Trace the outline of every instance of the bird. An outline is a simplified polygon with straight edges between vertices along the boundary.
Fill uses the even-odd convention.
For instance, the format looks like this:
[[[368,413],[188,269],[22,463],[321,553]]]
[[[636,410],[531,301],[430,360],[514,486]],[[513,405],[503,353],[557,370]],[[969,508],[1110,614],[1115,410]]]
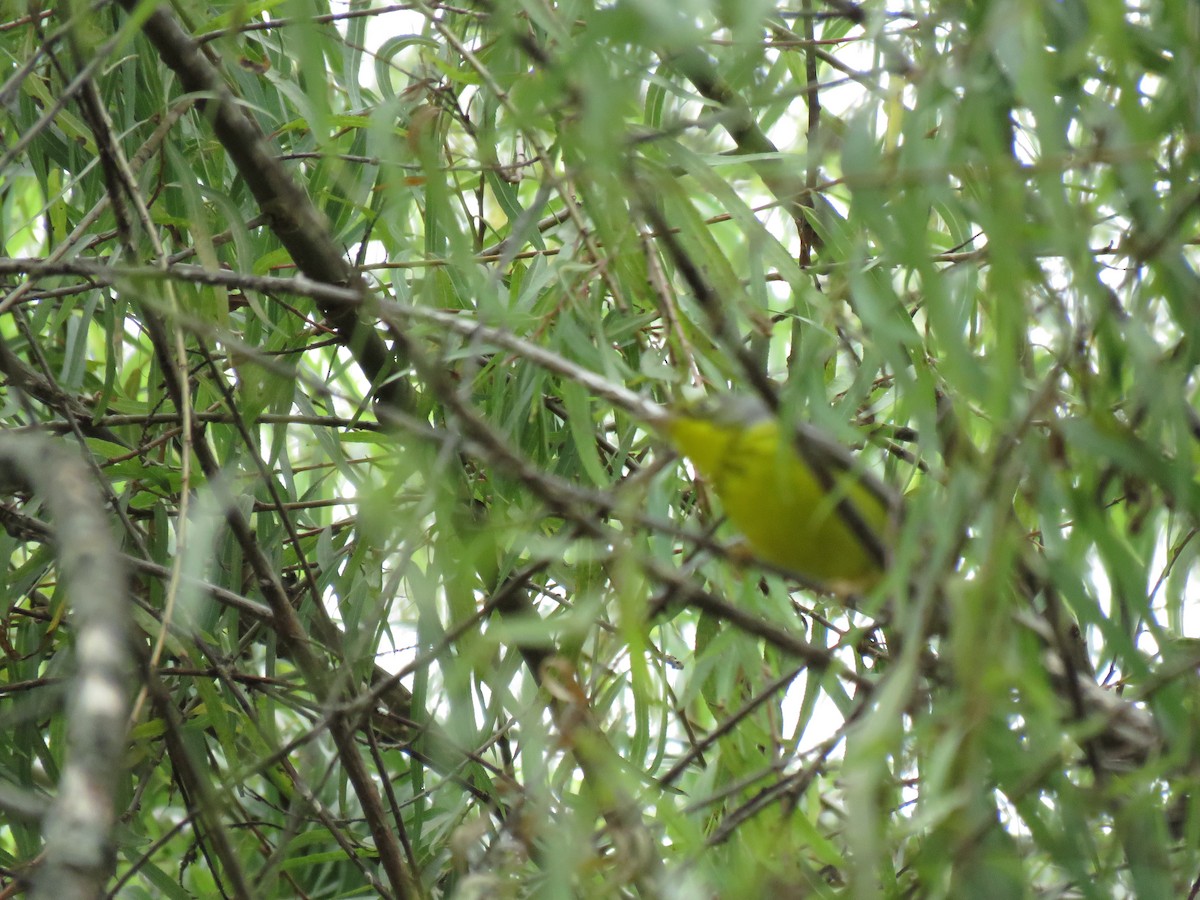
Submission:
[[[838,590],[868,590],[885,571],[889,542],[894,535],[901,506],[900,494],[866,469],[847,448],[821,429],[806,422],[782,423],[760,399],[743,394],[724,394],[702,401],[674,405],[661,426],[671,444],[711,486],[731,523],[740,531],[754,556],[778,568]]]

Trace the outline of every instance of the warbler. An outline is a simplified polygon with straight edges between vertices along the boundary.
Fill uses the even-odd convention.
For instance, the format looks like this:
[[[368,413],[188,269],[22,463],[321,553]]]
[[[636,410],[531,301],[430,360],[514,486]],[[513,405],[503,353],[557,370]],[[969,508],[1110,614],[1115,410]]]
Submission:
[[[758,558],[800,576],[838,590],[864,590],[876,582],[885,568],[887,548],[901,508],[898,494],[865,469],[845,447],[821,430],[804,422],[784,427],[760,399],[731,395],[674,408],[662,426],[677,451],[688,458],[719,498],[725,513]]]

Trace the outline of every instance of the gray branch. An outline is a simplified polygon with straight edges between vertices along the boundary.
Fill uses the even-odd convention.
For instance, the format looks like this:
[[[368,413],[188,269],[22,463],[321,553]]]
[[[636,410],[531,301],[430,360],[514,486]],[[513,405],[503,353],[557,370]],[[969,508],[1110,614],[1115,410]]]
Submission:
[[[113,828],[116,816],[114,801],[126,746],[132,674],[130,616],[126,579],[102,500],[84,463],[59,442],[41,436],[0,434],[0,490],[28,489],[43,497],[56,526],[60,581],[72,603],[75,640],[76,668],[67,701],[67,747],[57,796],[44,820],[45,853],[35,881],[33,897],[69,900],[102,896],[115,862]]]

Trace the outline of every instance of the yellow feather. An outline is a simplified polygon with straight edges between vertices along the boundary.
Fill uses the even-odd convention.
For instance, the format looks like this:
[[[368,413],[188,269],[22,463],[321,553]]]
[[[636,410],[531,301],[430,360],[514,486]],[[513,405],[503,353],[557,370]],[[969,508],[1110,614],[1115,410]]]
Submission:
[[[782,440],[779,422],[772,416],[709,416],[683,411],[672,416],[665,428],[676,449],[689,458],[699,474],[707,480],[720,499],[727,516],[759,558],[802,576],[841,588],[864,589],[877,580],[883,569],[877,556],[860,537],[863,527],[879,545],[886,545],[891,519],[885,495],[876,487],[870,490],[849,467],[849,453],[833,455],[823,434],[814,446],[803,445],[810,459],[819,459],[832,489],[827,491],[823,482],[803,458],[792,440]],[[808,429],[798,432],[801,441],[816,434]]]

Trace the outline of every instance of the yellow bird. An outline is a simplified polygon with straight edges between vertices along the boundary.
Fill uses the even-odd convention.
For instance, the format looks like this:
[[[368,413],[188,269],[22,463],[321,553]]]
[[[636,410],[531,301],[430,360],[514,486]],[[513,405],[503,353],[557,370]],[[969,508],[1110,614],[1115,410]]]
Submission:
[[[842,590],[865,590],[879,578],[886,563],[886,549],[900,511],[899,495],[866,471],[850,452],[818,428],[800,422],[787,432],[761,401],[743,396],[730,396],[706,403],[674,409],[663,426],[675,449],[686,456],[719,497],[726,514],[757,557],[803,577]]]

